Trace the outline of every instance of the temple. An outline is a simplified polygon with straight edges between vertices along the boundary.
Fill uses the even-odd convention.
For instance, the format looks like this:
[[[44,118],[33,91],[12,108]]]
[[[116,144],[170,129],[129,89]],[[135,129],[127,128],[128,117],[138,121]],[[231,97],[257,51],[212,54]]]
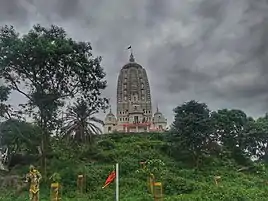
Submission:
[[[152,104],[150,88],[149,82],[146,71],[140,64],[136,63],[135,59],[131,51],[129,62],[123,66],[120,72],[118,77],[117,90],[117,106],[116,117],[113,113],[111,107],[109,112],[106,116],[104,123],[104,133],[122,132],[127,133],[131,132],[135,133],[146,132],[165,131],[167,126],[167,120],[159,110],[158,106],[154,114],[152,108]]]

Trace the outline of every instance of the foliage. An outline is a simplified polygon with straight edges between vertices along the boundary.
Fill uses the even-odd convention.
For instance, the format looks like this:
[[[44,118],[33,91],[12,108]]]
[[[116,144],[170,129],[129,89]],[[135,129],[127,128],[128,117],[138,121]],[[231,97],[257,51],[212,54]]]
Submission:
[[[89,142],[92,140],[92,136],[96,134],[100,134],[102,132],[100,128],[96,125],[96,123],[101,125],[102,126],[104,125],[103,121],[95,117],[94,115],[98,113],[98,112],[94,106],[92,108],[92,104],[83,99],[78,99],[76,103],[72,106],[71,106],[67,109],[67,113],[65,119],[65,124],[62,130],[63,137],[66,137],[72,140],[74,140],[81,143]]]
[[[54,183],[55,182],[59,183],[61,181],[61,177],[59,173],[55,172],[54,172],[49,179],[50,179],[50,181]]]
[[[10,109],[11,106],[6,104],[6,100],[7,102],[10,94],[10,89],[7,87],[3,85],[1,85],[0,88],[0,118],[2,117],[7,118],[11,118]]]
[[[40,26],[39,24],[34,26],[28,33],[22,36],[11,26],[4,26],[0,31],[0,67],[0,78],[4,79],[9,88],[22,94],[28,99],[27,103],[22,105],[26,112],[34,118],[38,125],[42,130],[42,146],[43,164],[45,164],[46,153],[49,146],[49,139],[52,131],[56,129],[59,122],[58,111],[65,105],[66,101],[78,96],[82,97],[92,104],[91,106],[96,110],[106,108],[107,99],[101,97],[102,90],[106,88],[105,74],[100,64],[102,58],[98,57],[94,58],[92,54],[92,48],[89,42],[78,42],[68,37],[64,29],[54,25],[48,28]]]
[[[10,119],[3,122],[0,125],[0,136],[1,146],[5,146],[9,148],[10,151],[19,152],[33,153],[35,154],[39,153],[37,148],[39,145],[41,138],[41,130],[37,125],[33,124],[23,121],[15,119]]]
[[[41,123],[46,123],[48,127],[43,129],[53,130],[53,125],[58,107],[62,106],[65,100],[73,97],[79,95],[85,98],[94,104],[95,109],[102,108],[106,100],[100,97],[101,90],[105,89],[106,85],[106,81],[104,81],[105,73],[100,65],[101,57],[93,58],[91,51],[92,49],[90,43],[84,42],[77,42],[67,36],[66,32],[61,28],[53,25],[49,28],[42,27],[41,25],[35,25],[26,35],[20,36],[13,27],[6,26],[1,29],[0,36],[0,42],[1,52],[0,65],[4,67],[1,71],[1,77],[4,78],[10,88],[19,92],[29,99],[27,106],[29,111],[33,112],[32,108],[38,108],[38,112],[33,116]],[[25,91],[19,86],[22,82],[26,87]]]
[[[141,162],[142,168],[138,170],[137,169],[137,173],[141,173],[145,176],[148,177],[152,175],[157,180],[161,180],[162,178],[162,176],[165,172],[165,164],[162,160],[158,159],[151,159],[144,162]]]
[[[236,171],[241,167],[231,158],[218,158],[214,156],[199,169],[195,169],[185,165],[185,161],[177,161],[161,150],[162,144],[169,143],[164,140],[168,134],[162,134],[162,138],[158,137],[156,133],[136,135],[117,134],[113,135],[97,136],[95,140],[98,152],[103,156],[92,160],[92,155],[85,146],[75,153],[83,152],[87,153],[85,158],[75,157],[69,160],[67,156],[77,149],[76,145],[69,144],[70,148],[57,154],[67,155],[65,159],[52,158],[49,162],[49,174],[58,173],[62,179],[60,181],[63,186],[63,199],[72,201],[77,200],[109,200],[114,198],[114,194],[115,184],[113,183],[105,189],[101,189],[110,171],[113,170],[115,162],[118,162],[120,167],[120,199],[125,201],[134,200],[146,201],[152,200],[152,195],[148,194],[147,176],[136,173],[140,168],[140,162],[147,158],[149,162],[153,160],[155,164],[166,164],[159,169],[164,174],[157,180],[163,183],[165,200],[211,200],[215,201],[220,200],[250,200],[257,200],[261,201],[266,199],[267,185],[264,185],[267,180],[268,173],[263,163],[257,163],[251,168],[243,172]],[[86,175],[86,187],[87,193],[78,196],[77,191],[76,182],[77,176],[82,173]],[[15,197],[11,192],[8,194],[2,192],[6,197],[0,200],[8,200],[21,201],[27,198],[27,189],[21,194]],[[46,183],[41,189],[41,196],[42,200],[49,200],[49,190]],[[223,178],[218,187],[214,184],[214,175],[219,175]],[[110,141],[115,148],[109,150],[104,143]],[[58,148],[63,145],[57,144]],[[105,162],[111,160],[115,161],[113,162]],[[141,151],[136,148],[141,147]],[[157,137],[160,140],[156,141]]]
[[[254,123],[251,123],[250,128],[248,134],[249,136],[247,140],[247,148],[248,149],[252,156],[257,157],[266,161],[268,161],[268,116],[267,114],[263,117],[261,117],[257,119]]]
[[[211,126],[210,111],[206,104],[197,102],[192,100],[179,106],[174,109],[175,115],[175,119],[172,125],[172,129],[174,133],[174,138],[172,138],[173,144],[175,141],[175,146],[179,146],[183,149],[189,151],[193,158],[193,161],[198,165],[199,156],[206,150],[207,144],[210,139],[212,132]]]

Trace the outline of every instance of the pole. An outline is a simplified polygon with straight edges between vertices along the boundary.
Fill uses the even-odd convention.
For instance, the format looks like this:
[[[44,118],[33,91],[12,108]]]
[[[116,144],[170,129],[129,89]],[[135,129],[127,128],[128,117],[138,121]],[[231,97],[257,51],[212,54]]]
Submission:
[[[116,163],[116,201],[119,201],[119,165],[120,164]]]

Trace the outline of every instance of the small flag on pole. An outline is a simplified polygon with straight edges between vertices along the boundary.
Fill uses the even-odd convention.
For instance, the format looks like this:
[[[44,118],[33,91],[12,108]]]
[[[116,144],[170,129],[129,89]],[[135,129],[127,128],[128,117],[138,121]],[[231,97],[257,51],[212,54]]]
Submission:
[[[116,176],[116,172],[114,171],[112,171],[107,178],[103,187],[102,188],[104,189],[106,187],[115,180]]]
[[[130,46],[129,45],[127,49],[131,49],[132,48],[131,45]]]

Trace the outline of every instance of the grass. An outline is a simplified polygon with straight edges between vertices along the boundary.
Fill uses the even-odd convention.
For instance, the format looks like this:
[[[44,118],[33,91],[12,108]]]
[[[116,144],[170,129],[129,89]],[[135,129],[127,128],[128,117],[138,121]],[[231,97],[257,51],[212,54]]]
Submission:
[[[193,168],[184,161],[176,159],[169,155],[167,149],[167,145],[164,139],[164,135],[158,134],[146,134],[123,135],[116,134],[102,136],[97,139],[98,143],[90,149],[84,148],[74,149],[66,144],[57,144],[54,148],[58,159],[50,159],[49,164],[48,173],[58,172],[61,175],[63,187],[62,192],[62,200],[71,201],[85,201],[114,200],[115,192],[115,183],[104,189],[102,187],[109,173],[113,168],[115,163],[119,161],[120,167],[120,201],[145,201],[153,200],[152,196],[148,193],[147,178],[142,174],[137,172],[140,168],[140,162],[149,159],[159,159],[165,163],[165,167],[157,179],[163,183],[164,191],[164,197],[166,201],[174,201],[178,200],[189,201],[198,201],[202,200],[209,201],[261,201],[266,200],[268,191],[266,182],[267,178],[267,172],[237,172],[239,166],[231,159],[208,158],[199,170]],[[10,191],[3,191],[0,195],[0,201],[20,201],[29,199],[26,191],[19,195],[15,195]],[[87,192],[80,196],[76,191],[76,181],[77,175],[82,173],[87,175],[86,184]],[[49,201],[49,190],[48,185],[43,184],[41,191],[41,201]],[[213,181],[215,175],[221,176],[221,181],[217,187]]]

